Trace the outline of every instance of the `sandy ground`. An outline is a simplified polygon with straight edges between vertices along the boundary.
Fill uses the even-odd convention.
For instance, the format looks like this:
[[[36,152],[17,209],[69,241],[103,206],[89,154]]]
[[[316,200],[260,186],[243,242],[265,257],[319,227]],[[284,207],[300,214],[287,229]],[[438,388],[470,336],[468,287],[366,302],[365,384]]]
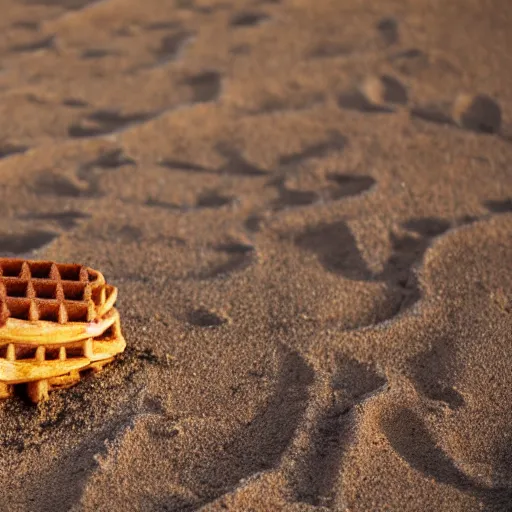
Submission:
[[[128,347],[124,355],[103,372],[33,408],[20,398],[0,403],[1,511],[439,511],[512,511],[512,5],[499,0],[0,0],[0,253],[85,263],[102,271],[121,291],[118,303]]]

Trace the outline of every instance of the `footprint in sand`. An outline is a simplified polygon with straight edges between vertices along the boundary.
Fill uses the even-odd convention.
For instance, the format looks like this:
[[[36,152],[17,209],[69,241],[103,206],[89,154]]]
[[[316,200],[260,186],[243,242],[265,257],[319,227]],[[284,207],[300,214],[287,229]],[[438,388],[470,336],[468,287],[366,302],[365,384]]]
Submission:
[[[299,248],[314,252],[320,262],[327,271],[341,275],[346,278],[358,280],[368,280],[372,279],[372,273],[368,268],[357,246],[356,241],[348,225],[343,221],[332,223],[318,225],[301,233],[295,237],[295,243]]]
[[[512,212],[512,198],[502,200],[490,200],[485,202],[485,206],[494,213],[507,213]]]
[[[23,154],[23,153],[27,152],[30,148],[24,145],[10,144],[0,145],[0,159],[6,158],[10,156]]]
[[[393,45],[399,41],[399,34],[398,23],[395,18],[389,17],[382,18],[377,24],[376,28],[383,41],[388,45]]]
[[[465,473],[458,465],[439,445],[419,415],[407,408],[399,408],[390,414],[384,415],[381,421],[381,428],[393,449],[414,469],[429,479],[455,488],[478,498],[485,510],[505,510],[512,497],[512,489],[505,487],[484,485]]]
[[[83,197],[97,197],[97,191],[93,190],[79,182],[77,183],[66,177],[57,174],[52,171],[47,170],[39,173],[35,178],[35,182],[32,188],[37,195],[45,196],[46,195],[50,196],[74,198]]]
[[[215,150],[226,160],[226,163],[218,169],[218,172],[228,174],[251,177],[259,177],[268,175],[268,171],[259,167],[247,160],[241,152],[231,145],[224,143],[218,143]]]
[[[218,327],[225,324],[229,323],[230,319],[224,314],[214,310],[203,307],[200,307],[189,312],[187,316],[187,322],[192,325],[199,327]]]
[[[80,58],[87,60],[96,59],[100,59],[111,56],[118,56],[122,54],[119,51],[111,49],[105,48],[88,48],[81,53]]]
[[[55,6],[64,8],[70,10],[79,10],[92,4],[97,3],[102,0],[25,0],[25,3],[32,5],[36,5]]]
[[[471,95],[469,94],[459,94],[453,102],[448,102],[415,106],[411,108],[411,116],[425,121],[430,122],[455,126],[470,131],[477,133],[494,134],[501,134],[502,128],[502,115],[501,108],[498,102],[489,96],[484,94]]]
[[[70,230],[77,226],[81,220],[87,219],[91,217],[89,214],[78,211],[62,211],[60,212],[30,212],[19,216],[18,218],[24,220],[29,220],[34,222],[49,223],[53,223],[64,230]]]
[[[103,152],[96,158],[80,166],[76,172],[76,180],[56,173],[52,171],[42,171],[37,177],[33,189],[36,194],[41,195],[47,195],[60,197],[81,198],[101,198],[104,194],[100,186],[101,177],[105,171],[116,169],[126,165],[135,165],[136,163],[131,157],[127,156],[121,148],[114,148]]]
[[[272,204],[274,210],[277,211],[293,207],[308,206],[319,202],[324,203],[363,194],[372,188],[376,182],[371,176],[337,173],[330,173],[325,176],[324,180],[315,179],[315,187],[311,190],[296,188],[292,188],[287,182],[286,178],[282,178],[272,181],[270,184],[276,187],[279,193],[279,197]]]
[[[236,198],[232,196],[223,195],[218,192],[214,191],[208,191],[199,195],[196,202],[196,208],[220,208],[224,206],[233,204],[236,200]]]
[[[476,95],[460,94],[456,99],[453,106],[453,117],[455,122],[461,127],[468,130],[483,133],[495,134],[500,132],[502,120],[502,116],[501,109],[498,103],[488,95],[480,94]]]
[[[31,211],[18,215],[17,219],[28,222],[32,229],[15,234],[0,234],[0,254],[5,256],[22,255],[28,255],[33,252],[43,248],[55,240],[64,232],[72,230],[81,222],[91,218],[89,214],[83,212],[69,210],[71,211],[55,211],[51,212]]]
[[[333,152],[339,152],[343,151],[348,141],[346,137],[336,132],[331,132],[326,139],[314,144],[307,146],[299,151],[281,156],[278,161],[279,169],[278,177],[270,180],[267,185],[275,187],[279,193],[279,197],[270,204],[271,208],[275,211],[291,207],[311,205],[322,200],[328,200],[333,199],[337,196],[342,197],[343,193],[338,190],[344,186],[340,183],[343,181],[342,175],[336,175],[340,179],[337,183],[335,175],[327,176],[327,184],[315,185],[313,190],[308,190],[292,187],[288,180],[288,176],[295,174],[298,166],[308,160],[322,158]],[[349,175],[346,175],[347,180],[345,186],[350,179]]]
[[[255,247],[249,243],[243,242],[232,242],[224,244],[218,245],[213,248],[215,252],[220,257],[221,263],[214,263],[207,268],[194,275],[199,279],[209,279],[227,276],[246,269],[255,263],[257,259],[257,252]]]
[[[177,29],[182,28],[182,24],[177,21],[168,20],[170,21],[159,21],[151,22],[145,25],[144,28],[149,31],[164,31],[173,30]]]
[[[269,175],[268,171],[259,167],[247,160],[241,152],[234,147],[227,143],[219,142],[216,146],[216,151],[225,159],[225,163],[217,168],[206,167],[195,163],[174,159],[163,159],[158,163],[163,167],[173,170],[187,172],[211,174],[226,174],[249,177],[259,177]]]
[[[262,214],[256,214],[258,213],[249,215],[244,222],[244,227],[250,232],[256,233],[256,232],[260,231],[261,227],[265,220],[266,216]]]
[[[354,49],[348,44],[341,43],[337,42],[324,42],[319,44],[315,47],[308,53],[308,57],[314,59],[321,59],[334,58],[338,57],[347,56],[353,53]]]
[[[42,248],[49,244],[58,237],[58,234],[50,231],[32,230],[24,233],[12,234],[0,233],[0,254],[4,256],[16,256],[25,255]]]
[[[296,236],[295,241],[298,247],[315,253],[321,263],[327,271],[340,275],[348,279],[368,281],[379,281],[387,283],[391,290],[395,290],[401,294],[400,304],[395,314],[404,311],[413,305],[420,297],[420,290],[415,270],[422,260],[424,254],[432,242],[433,238],[443,234],[454,225],[468,224],[476,219],[470,218],[461,218],[453,224],[443,219],[437,218],[416,218],[406,221],[401,227],[402,231],[397,233],[393,232],[389,233],[391,248],[391,254],[380,272],[374,273],[368,267],[357,246],[356,241],[349,227],[343,220],[329,224],[321,224],[311,228]]]
[[[34,52],[51,49],[55,49],[55,42],[56,44],[55,36],[51,35],[31,42],[12,46],[10,47],[10,51],[18,53],[29,53]]]
[[[11,27],[22,30],[26,30],[29,31],[34,32],[39,30],[40,25],[38,22],[34,21],[20,20],[21,21],[14,22],[11,26]]]
[[[156,60],[156,65],[160,65],[165,64],[171,61],[174,61],[180,58],[185,48],[191,41],[194,35],[193,33],[186,30],[180,30],[174,33],[166,35],[161,39],[159,48],[154,52]]]
[[[301,452],[300,458],[296,461],[292,478],[292,487],[299,501],[316,506],[326,505],[335,498],[335,484],[338,479],[344,453],[349,441],[352,425],[352,419],[350,413],[355,406],[369,396],[382,391],[386,386],[388,380],[374,368],[361,363],[345,354],[338,353],[335,360],[335,366],[328,385],[333,396],[328,406],[321,408],[317,411],[308,431],[309,441],[305,453]]]
[[[306,160],[316,158],[321,158],[334,151],[343,151],[347,143],[347,138],[335,131],[329,134],[326,140],[307,146],[302,150],[279,157],[279,167],[296,165]]]
[[[174,170],[178,171],[200,173],[215,174],[217,171],[214,169],[208,168],[201,165],[186,161],[170,158],[165,158],[158,162],[159,165],[170,170]]]
[[[347,197],[359,195],[371,189],[376,184],[376,180],[372,176],[338,173],[331,173],[327,175],[327,179],[335,186],[330,188],[330,198],[335,200]]]
[[[412,105],[409,109],[411,117],[429,122],[456,126],[462,129],[478,133],[501,134],[502,130],[502,109],[496,100],[485,94],[471,94],[461,93],[451,102],[430,103],[423,105]],[[365,113],[394,113],[398,106],[406,106],[409,102],[409,95],[407,87],[397,78],[391,75],[374,76],[370,75],[363,80],[358,86],[349,91],[342,93],[338,98],[338,105],[342,108],[348,110],[354,110]],[[425,55],[420,50],[410,49],[398,53],[391,57],[391,62],[415,59],[425,60]]]
[[[82,100],[83,99],[68,97],[70,98],[65,98],[62,102],[63,105],[72,108],[84,108],[89,106],[89,105],[86,101]]]
[[[152,197],[150,197],[144,202],[145,206],[159,208],[181,212],[181,213],[192,212],[203,209],[217,209],[236,204],[237,200],[236,196],[226,195],[214,190],[207,190],[198,195],[194,204],[193,205],[172,203],[168,201],[162,200]]]
[[[355,88],[350,91],[341,94],[338,99],[338,103],[341,108],[349,110],[354,110],[365,113],[392,113],[396,111],[396,107],[406,105],[408,101],[408,94],[407,87],[397,78],[390,75],[384,75],[380,76],[368,76]]]
[[[414,468],[429,477],[433,477],[442,483],[454,486],[467,491],[476,486],[471,481],[439,447],[420,418],[412,411],[404,408],[400,408],[389,416],[385,416],[381,421],[381,426],[391,444],[398,454]]]
[[[243,28],[252,27],[260,24],[271,19],[268,15],[262,12],[254,11],[246,11],[235,14],[230,21],[230,26],[234,28]]]
[[[293,440],[298,426],[306,409],[308,401],[309,387],[314,382],[314,372],[300,354],[285,347],[280,347],[277,351],[277,367],[274,371],[269,368],[250,373],[250,378],[257,381],[261,380],[267,372],[272,373],[272,389],[262,410],[252,419],[233,432],[223,446],[201,456],[209,457],[200,464],[196,462],[195,469],[199,477],[199,481],[207,482],[218,491],[207,498],[204,504],[234,488],[241,480],[262,471],[274,468],[280,463],[281,458]],[[236,394],[238,390],[234,386],[231,391]],[[242,458],[238,457],[239,452],[246,455]],[[223,485],[218,485],[221,478]],[[187,466],[190,462],[183,461]]]
[[[159,112],[146,112],[122,113],[117,110],[98,110],[90,114],[77,123],[71,124],[68,128],[68,135],[73,138],[93,137],[118,132],[123,130],[131,126],[143,123],[159,115]]]
[[[184,80],[184,84],[188,85],[191,89],[192,97],[190,101],[193,103],[199,103],[215,101],[219,98],[222,90],[222,82],[221,75],[217,72],[212,70],[210,71],[206,71],[190,76]]]
[[[394,69],[395,69],[402,74],[412,76],[416,75],[420,72],[429,67],[430,64],[428,55],[423,51],[417,48],[408,48],[410,49],[401,50],[393,54],[389,58],[389,60]]]
[[[246,115],[254,116],[265,115],[277,113],[294,112],[310,109],[325,102],[325,95],[320,92],[313,92],[311,93],[305,92],[291,95],[289,94],[284,94],[277,96],[270,94],[263,98],[258,106],[249,108],[244,111],[248,114]]]

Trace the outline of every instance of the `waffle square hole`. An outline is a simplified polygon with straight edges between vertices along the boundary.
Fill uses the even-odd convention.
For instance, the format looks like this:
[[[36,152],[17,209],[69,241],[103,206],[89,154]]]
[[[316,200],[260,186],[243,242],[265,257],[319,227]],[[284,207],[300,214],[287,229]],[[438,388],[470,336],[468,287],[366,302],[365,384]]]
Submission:
[[[57,292],[57,287],[56,283],[50,282],[33,282],[33,285],[35,292],[37,298],[48,299],[55,299]]]
[[[66,307],[68,315],[68,322],[88,322],[88,309],[87,305],[75,303],[66,303]]]
[[[105,287],[97,287],[92,290],[92,299],[94,303],[96,306],[100,306],[104,304],[106,299]]]
[[[35,347],[19,347],[19,346],[15,348],[16,354],[16,360],[33,359],[35,359],[35,355],[37,348]]]
[[[7,306],[10,312],[12,318],[23,320],[29,320],[29,312],[31,303],[30,299],[14,299],[7,297]]]
[[[59,349],[46,349],[45,356],[45,360],[58,360],[59,358]]]
[[[27,293],[28,281],[12,280],[4,280],[6,291],[8,297],[26,297]]]
[[[85,287],[82,283],[74,282],[70,282],[63,285],[64,291],[64,296],[66,300],[75,301],[80,301],[84,300]]]
[[[13,261],[7,261],[3,262],[1,266],[1,270],[0,274],[7,277],[18,277],[21,273],[23,261],[19,260]]]
[[[55,322],[58,322],[59,316],[59,302],[44,302],[38,304],[39,316],[40,320]]]
[[[81,269],[82,269],[81,265],[59,265],[59,270],[62,280],[75,281],[81,281]]]
[[[37,279],[46,279],[50,278],[50,275],[52,266],[52,262],[31,262],[29,265],[31,277]]]
[[[77,358],[83,357],[83,349],[80,345],[80,347],[75,347],[67,348],[66,351],[66,355],[68,359]]]
[[[101,339],[105,341],[109,341],[113,339],[115,336],[115,329],[113,325],[112,325],[102,334]]]
[[[89,269],[88,268],[86,272],[87,274],[87,280],[92,283],[97,282],[99,278],[99,274],[97,271]]]

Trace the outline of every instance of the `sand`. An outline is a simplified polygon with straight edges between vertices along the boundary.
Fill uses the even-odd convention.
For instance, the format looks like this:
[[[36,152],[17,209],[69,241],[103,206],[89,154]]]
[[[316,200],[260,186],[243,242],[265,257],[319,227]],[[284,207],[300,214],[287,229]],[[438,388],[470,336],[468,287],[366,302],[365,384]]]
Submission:
[[[71,389],[52,393],[50,401],[34,407],[20,397],[0,403],[0,509],[7,511],[445,511],[512,511],[512,31],[512,7],[500,0],[0,0],[0,254],[83,263],[100,270],[120,289],[118,302],[128,349],[114,364]]]

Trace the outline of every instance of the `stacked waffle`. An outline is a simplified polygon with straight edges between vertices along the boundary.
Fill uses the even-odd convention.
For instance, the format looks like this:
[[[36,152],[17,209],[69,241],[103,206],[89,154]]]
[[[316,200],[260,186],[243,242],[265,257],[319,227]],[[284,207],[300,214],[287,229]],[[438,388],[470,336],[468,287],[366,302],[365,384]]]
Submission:
[[[98,371],[125,349],[125,341],[121,333],[119,315],[114,307],[118,289],[107,284],[102,274],[92,269],[76,264],[60,264],[49,261],[29,261],[17,259],[0,258],[0,398],[11,397],[17,385],[26,384],[28,397],[34,402],[45,400],[50,390],[68,387],[80,381],[80,372],[88,370]]]

